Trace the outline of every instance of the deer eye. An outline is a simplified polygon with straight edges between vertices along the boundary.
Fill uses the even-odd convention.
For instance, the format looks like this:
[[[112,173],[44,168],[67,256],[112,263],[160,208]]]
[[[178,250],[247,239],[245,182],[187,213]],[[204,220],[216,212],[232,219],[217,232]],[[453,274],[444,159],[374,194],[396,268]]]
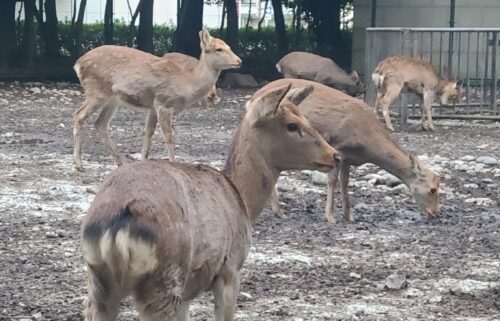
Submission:
[[[298,125],[295,123],[291,123],[287,125],[287,130],[290,132],[294,132],[298,130]]]
[[[430,192],[431,194],[435,194],[437,191],[437,189],[435,188],[431,188]]]
[[[224,50],[221,48],[217,48],[216,50],[217,52],[221,52]]]

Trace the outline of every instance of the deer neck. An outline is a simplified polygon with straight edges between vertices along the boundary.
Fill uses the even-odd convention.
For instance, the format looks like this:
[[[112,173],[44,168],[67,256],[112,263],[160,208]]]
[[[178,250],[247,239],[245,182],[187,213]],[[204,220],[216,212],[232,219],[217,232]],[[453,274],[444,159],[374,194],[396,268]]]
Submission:
[[[204,92],[204,96],[215,84],[220,74],[220,70],[217,70],[207,64],[205,57],[205,53],[203,51],[200,56],[199,61],[195,68],[193,69],[192,74],[197,81],[195,84],[195,91],[199,91]]]
[[[370,145],[372,150],[369,151],[370,157],[370,162],[378,166],[399,178],[402,182],[408,186],[411,184],[411,180],[414,176],[412,169],[411,161],[409,155],[401,150],[396,144],[390,141],[387,144],[381,145],[376,144]]]
[[[245,129],[248,125],[242,124],[232,143],[223,172],[230,178],[238,190],[247,209],[247,213],[253,224],[256,221],[263,209],[279,177],[280,171],[269,164],[266,160],[266,151],[258,141],[257,137],[250,135]]]

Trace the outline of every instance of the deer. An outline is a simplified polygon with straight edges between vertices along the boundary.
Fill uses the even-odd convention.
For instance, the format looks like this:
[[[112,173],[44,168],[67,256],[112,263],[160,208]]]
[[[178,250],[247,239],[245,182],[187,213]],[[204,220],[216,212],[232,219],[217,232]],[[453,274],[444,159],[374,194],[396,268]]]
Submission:
[[[220,171],[205,165],[187,164],[165,160],[145,160],[129,163],[114,170],[106,179],[91,205],[82,223],[81,244],[88,275],[88,296],[85,301],[84,317],[86,321],[115,321],[121,299],[132,296],[142,321],[162,321],[167,320],[188,321],[190,301],[204,291],[212,291],[214,295],[214,312],[216,321],[233,321],[240,284],[239,272],[249,252],[252,226],[259,216],[282,170],[299,169],[314,169],[327,172],[336,165],[338,154],[305,119],[295,106],[312,92],[312,87],[293,88],[287,83],[247,102],[249,106],[234,136],[224,169]]]
[[[95,125],[102,142],[110,153],[118,167],[124,163],[109,135],[109,124],[118,107],[122,105],[148,111],[141,157],[147,159],[152,137],[158,122],[164,139],[168,157],[171,161],[175,160],[172,130],[172,117],[201,99],[212,89],[221,71],[226,69],[239,68],[242,62],[225,42],[217,38],[211,37],[207,29],[199,31],[201,51],[200,59],[195,68],[189,71],[170,61],[139,50],[126,47],[106,45],[91,50],[76,61],[74,68],[84,90],[86,98],[80,108],[76,110],[73,116],[74,124],[73,130],[74,142],[74,162],[77,170],[82,170],[81,153],[81,128],[85,120],[96,111],[101,110]]]
[[[182,53],[176,52],[172,52],[163,54],[163,58],[168,59],[173,62],[177,64],[183,68],[191,71],[195,69],[199,62],[196,58]],[[215,83],[214,86],[210,89],[209,93],[205,97],[205,103],[209,106],[214,105],[218,98],[217,91]]]
[[[348,185],[351,166],[357,166],[367,163],[372,163],[398,177],[404,184],[408,186],[419,208],[430,218],[437,217],[439,205],[438,193],[440,181],[440,175],[423,164],[418,157],[405,151],[397,145],[380,123],[370,107],[360,100],[349,96],[339,91],[312,81],[293,79],[282,79],[270,83],[260,89],[253,95],[252,100],[265,95],[268,91],[272,91],[286,83],[292,82],[292,88],[308,86],[313,86],[313,92],[297,106],[300,111],[329,144],[333,146],[340,154],[340,164],[327,174],[328,189],[325,212],[324,216],[329,223],[335,223],[334,204],[334,195],[337,184],[340,179],[343,216],[347,222],[352,222],[353,218],[348,195]],[[277,187],[270,198],[272,210],[275,215],[280,218],[286,217],[279,204]]]
[[[352,71],[349,75],[332,60],[312,53],[296,51],[286,55],[275,65],[278,72],[282,74],[284,78],[301,79],[305,79],[315,81],[336,89],[343,91],[352,96],[358,96],[366,91],[356,71]]]
[[[389,108],[391,104],[399,95],[403,91],[412,93],[419,97],[421,101],[420,105],[422,129],[435,131],[432,118],[432,105],[437,95],[440,97],[441,104],[446,105],[452,101],[456,101],[460,90],[460,86],[456,81],[442,79],[432,64],[428,62],[415,58],[403,56],[392,56],[381,61],[377,66],[372,74],[372,79],[375,85],[377,93],[374,109],[375,114],[381,108],[386,125],[389,130],[394,131],[390,118],[389,112]]]

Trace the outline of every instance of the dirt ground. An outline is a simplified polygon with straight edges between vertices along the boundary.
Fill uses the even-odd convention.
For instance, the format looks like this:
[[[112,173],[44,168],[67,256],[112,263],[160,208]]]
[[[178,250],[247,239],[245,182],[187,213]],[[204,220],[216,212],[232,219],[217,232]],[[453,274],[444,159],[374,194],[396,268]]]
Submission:
[[[309,172],[286,173],[279,181],[281,197],[288,219],[279,221],[266,207],[255,227],[253,247],[242,271],[242,284],[237,313],[237,320],[271,321],[278,320],[500,320],[500,165],[484,165],[463,157],[491,156],[500,161],[500,124],[483,122],[435,121],[437,132],[421,132],[417,122],[410,122],[409,130],[394,134],[400,145],[418,154],[442,175],[441,214],[438,219],[429,220],[421,216],[412,199],[401,187],[393,188],[368,182],[364,176],[381,170],[368,164],[352,171],[351,192],[355,223],[347,224],[341,219],[339,194],[336,203],[339,223],[328,225],[322,216],[325,202],[325,186],[312,185]],[[83,99],[79,86],[71,84],[25,84],[3,83],[0,89],[0,320],[82,320],[81,311],[85,291],[85,274],[79,246],[79,230],[82,218],[105,175],[114,169],[111,158],[97,138],[93,124],[95,114],[84,127],[84,172],[74,171],[72,161],[72,113]],[[235,127],[241,117],[249,90],[219,91],[222,101],[215,107],[190,109],[176,119],[174,131],[180,160],[221,167]],[[145,113],[122,109],[112,122],[112,135],[121,152],[134,159],[141,149]],[[213,320],[211,294],[206,294],[195,300],[191,309],[192,320]],[[387,277],[395,272],[407,277],[408,287],[392,291],[384,289]],[[154,137],[152,158],[164,157],[164,147],[158,129]],[[119,320],[138,320],[133,308],[128,300],[123,304]]]

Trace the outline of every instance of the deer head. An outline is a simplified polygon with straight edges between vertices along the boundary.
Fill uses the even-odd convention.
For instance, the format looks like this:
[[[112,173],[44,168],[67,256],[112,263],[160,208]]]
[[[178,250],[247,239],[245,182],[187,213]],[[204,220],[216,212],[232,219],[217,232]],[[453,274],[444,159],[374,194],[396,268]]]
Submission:
[[[200,46],[202,50],[202,55],[207,63],[207,65],[212,67],[216,70],[221,71],[221,70],[238,68],[242,65],[242,60],[238,57],[224,41],[220,39],[212,37],[206,29],[202,29],[199,33],[200,41]]]
[[[417,157],[410,155],[412,177],[409,181],[410,190],[415,199],[418,206],[423,211],[430,217],[437,217],[439,204],[438,195],[440,180],[439,174],[424,166],[421,161]]]

